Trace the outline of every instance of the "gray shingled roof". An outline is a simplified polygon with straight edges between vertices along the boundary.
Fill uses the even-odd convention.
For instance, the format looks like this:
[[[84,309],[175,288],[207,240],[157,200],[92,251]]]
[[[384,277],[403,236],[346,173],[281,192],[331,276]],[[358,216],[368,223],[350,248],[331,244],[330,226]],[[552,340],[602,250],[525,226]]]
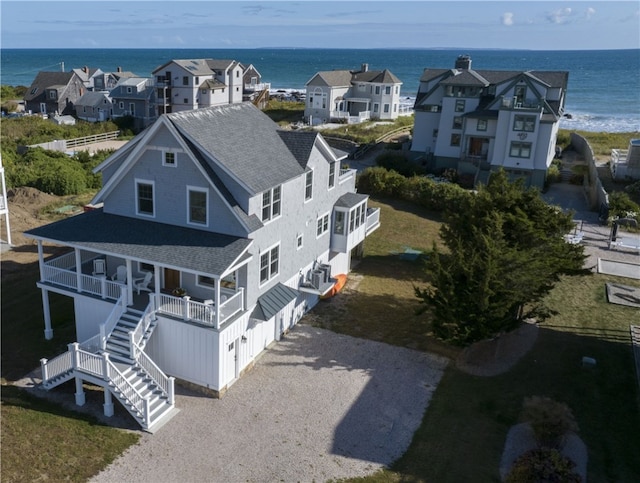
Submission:
[[[281,184],[303,174],[304,170],[287,147],[281,137],[277,135],[279,128],[270,118],[250,102],[179,112],[165,115],[183,136],[193,141],[198,148],[207,152],[236,177],[243,182],[254,195]]]
[[[279,283],[258,298],[256,306],[250,317],[260,320],[268,321],[288,304],[297,298],[299,292],[280,283]]]
[[[288,148],[298,161],[303,168],[306,168],[309,159],[314,145],[319,133],[315,132],[295,131],[285,131],[283,130],[278,132],[278,133]]]
[[[321,71],[316,74],[316,76],[323,80],[328,86],[341,87],[339,86],[348,87],[351,85],[352,76],[352,72],[349,70],[335,70],[333,71]]]
[[[334,206],[339,207],[347,208],[351,208],[356,206],[368,198],[370,196],[364,194],[349,192],[341,196],[336,202]]]
[[[384,71],[371,71],[357,72],[353,74],[352,80],[358,82],[381,83],[387,84],[396,83],[401,83],[403,82],[387,69],[382,70]]]
[[[188,71],[194,75],[211,75],[212,73],[211,69],[207,63],[204,59],[175,59],[173,62]]]
[[[76,74],[73,72],[46,72],[42,71],[37,74],[35,79],[27,90],[24,96],[24,101],[30,101],[42,95],[45,89],[54,87],[58,89],[62,86],[67,86]],[[37,88],[36,92],[32,94],[33,88]]]
[[[251,245],[251,240],[139,219],[104,213],[102,208],[68,218],[27,231],[25,235],[39,239],[62,243],[74,247],[136,259],[151,264],[160,264],[207,274],[222,274]]]
[[[95,107],[100,105],[104,105],[104,100],[107,99],[110,104],[111,100],[109,93],[104,92],[88,91],[79,98],[76,102],[76,106],[90,106]]]

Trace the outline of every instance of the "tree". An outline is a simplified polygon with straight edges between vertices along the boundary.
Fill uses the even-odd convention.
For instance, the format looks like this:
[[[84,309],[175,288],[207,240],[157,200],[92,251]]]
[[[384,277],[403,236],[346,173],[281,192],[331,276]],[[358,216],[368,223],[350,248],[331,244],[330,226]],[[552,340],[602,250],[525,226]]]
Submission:
[[[436,336],[459,345],[466,345],[515,327],[522,317],[525,304],[535,305],[543,295],[549,292],[562,274],[581,273],[585,257],[583,247],[566,243],[562,236],[573,228],[572,215],[566,214],[544,202],[535,188],[525,189],[521,180],[511,183],[503,170],[492,175],[487,186],[481,186],[476,195],[463,198],[454,211],[447,212],[440,234],[449,253],[443,253],[435,247],[426,267],[433,284],[423,289],[416,287],[416,294],[425,305],[423,309],[432,308],[434,317],[433,329]]]

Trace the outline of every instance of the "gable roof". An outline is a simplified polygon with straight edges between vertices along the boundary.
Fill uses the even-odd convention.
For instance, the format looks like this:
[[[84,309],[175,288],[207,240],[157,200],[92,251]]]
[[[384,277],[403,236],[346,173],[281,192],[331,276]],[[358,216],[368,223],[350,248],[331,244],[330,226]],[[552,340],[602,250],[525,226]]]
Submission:
[[[352,77],[352,81],[357,82],[379,83],[388,84],[402,84],[402,82],[392,73],[387,69],[380,71],[370,71],[358,72],[354,73]]]
[[[128,217],[104,213],[101,208],[68,218],[27,231],[25,235],[35,238],[55,242],[62,242],[67,245],[114,255],[129,257],[151,264],[160,264],[169,268],[184,269],[195,272],[211,274],[221,274],[243,255],[252,243],[249,239],[237,237]]]
[[[339,198],[336,202],[334,206],[346,208],[351,208],[356,206],[364,201],[369,198],[369,195],[359,193],[347,192]]]
[[[183,137],[193,142],[194,146],[216,160],[223,168],[237,179],[254,195],[301,175],[304,170],[278,134],[279,126],[250,102],[240,103],[180,112],[163,115]]]
[[[76,106],[90,106],[94,107],[103,104],[105,99],[110,103],[112,102],[108,92],[102,92],[88,91],[79,98],[76,102]]]
[[[78,76],[73,72],[50,72],[40,71],[36,76],[30,87],[26,91],[24,98],[25,101],[29,101],[37,98],[42,95],[47,88],[54,88],[59,89],[68,85],[74,76]]]
[[[309,131],[310,132],[300,131],[285,131],[283,130],[278,132],[287,147],[297,160],[300,165],[304,168],[307,166],[309,158],[319,134],[320,133]]]

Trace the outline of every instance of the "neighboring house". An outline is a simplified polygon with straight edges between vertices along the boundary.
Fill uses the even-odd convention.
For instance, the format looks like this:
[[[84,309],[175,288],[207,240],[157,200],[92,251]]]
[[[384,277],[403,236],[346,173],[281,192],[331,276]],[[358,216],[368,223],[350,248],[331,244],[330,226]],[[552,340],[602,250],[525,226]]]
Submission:
[[[613,179],[618,180],[640,180],[640,139],[632,139],[629,143],[628,149],[613,149],[611,155],[610,168]]]
[[[548,168],[554,158],[557,133],[564,110],[568,79],[568,71],[519,71],[473,70],[470,56],[458,56],[453,69],[424,69],[414,107],[415,113],[414,129],[411,151],[419,153],[422,160],[431,169],[454,168],[460,173],[472,174],[477,182],[486,182],[491,171],[502,168],[513,177],[524,178],[528,186],[543,186]]]
[[[239,62],[232,60],[206,59],[174,59],[153,70],[156,90],[157,114],[169,113],[208,107],[239,103],[243,101],[244,81],[243,77],[244,67]]]
[[[75,72],[47,72],[41,71],[37,75],[30,87],[27,90],[24,97],[25,105],[25,110],[32,113],[49,114],[53,115],[58,114],[63,115],[70,114],[74,114],[76,101],[88,90],[82,80]]]
[[[91,69],[87,66],[80,68],[75,68],[71,70],[78,75],[78,76],[83,82],[88,91],[92,91],[96,90],[97,91],[105,90],[104,82],[103,81],[105,73],[99,69]]]
[[[363,121],[369,119],[379,119],[388,120],[395,119],[399,116],[400,92],[402,82],[388,70],[378,71],[370,71],[367,64],[363,64],[359,71],[344,70],[322,71],[315,74],[306,84],[306,102],[304,115],[307,122],[311,124],[319,124],[339,120],[346,120],[350,123]]]
[[[76,118],[90,122],[101,122],[111,119],[112,115],[112,100],[108,92],[102,91],[91,91],[86,93],[76,101]]]
[[[113,119],[125,116],[132,116],[135,121],[135,129],[141,129],[146,128],[154,122],[157,118],[156,114],[155,91],[153,79],[137,77],[127,77],[120,80],[114,89],[112,89],[110,94],[113,101]]]
[[[53,292],[74,298],[77,344],[70,344],[69,351],[50,361],[42,360],[43,382],[46,389],[76,377],[76,403],[84,403],[83,380],[104,386],[105,390],[105,414],[113,414],[112,392],[147,430],[154,427],[173,406],[173,376],[221,396],[270,344],[277,340],[334,287],[338,275],[349,273],[353,259],[361,256],[365,237],[379,227],[379,209],[368,208],[368,196],[355,191],[355,170],[340,168],[346,154],[332,149],[318,132],[283,131],[254,105],[249,102],[162,115],[155,123],[95,168],[103,177],[103,187],[92,202],[104,207],[28,231],[25,235],[37,240],[41,271],[38,286],[42,291],[46,339],[53,338],[49,294]],[[44,260],[44,242],[70,247],[71,252],[54,259]]]

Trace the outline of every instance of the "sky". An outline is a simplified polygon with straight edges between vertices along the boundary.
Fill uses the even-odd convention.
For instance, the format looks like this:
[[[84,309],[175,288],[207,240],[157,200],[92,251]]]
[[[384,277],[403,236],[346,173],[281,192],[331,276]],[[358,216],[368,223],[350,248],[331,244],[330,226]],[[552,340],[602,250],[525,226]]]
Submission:
[[[268,0],[242,1],[83,0],[71,1],[0,0],[0,47],[5,48],[285,48],[458,48],[557,50],[640,49],[640,1],[544,1],[528,0],[494,1],[474,0],[460,1],[324,0],[272,1]]]

